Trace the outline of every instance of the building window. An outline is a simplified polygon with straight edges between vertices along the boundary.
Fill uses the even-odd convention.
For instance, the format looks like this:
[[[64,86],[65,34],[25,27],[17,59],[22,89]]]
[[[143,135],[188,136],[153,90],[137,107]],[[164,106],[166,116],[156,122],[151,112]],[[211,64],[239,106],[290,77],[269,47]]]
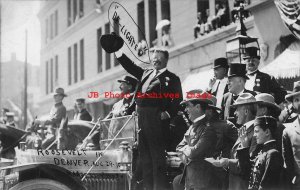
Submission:
[[[58,34],[58,12],[56,9],[55,14],[55,36],[59,35]]]
[[[77,9],[77,0],[73,0],[73,22],[75,22],[77,18],[78,15],[76,14],[78,14]]]
[[[67,10],[68,20],[67,21],[68,25],[66,26],[70,26],[72,23],[71,7],[71,0],[68,0],[67,3]]]
[[[171,16],[170,18],[170,0],[161,0],[161,6],[162,20],[165,19],[170,20]]]
[[[45,72],[46,76],[45,74],[46,78],[44,79],[46,79],[45,84],[45,88],[46,86],[45,91],[46,89],[46,94],[50,93],[49,92],[48,81],[49,83],[48,78],[49,78],[48,74],[49,70],[48,65],[48,61],[46,61]]]
[[[54,28],[53,29],[54,24],[53,20],[54,22],[53,18],[53,14],[51,14],[50,19],[50,39],[53,39],[53,36],[54,32],[53,34]]]
[[[139,3],[138,2],[137,8],[138,24],[139,28],[141,31],[138,30],[138,41],[140,42],[141,40],[145,40],[145,14],[144,5],[144,1],[143,1]]]
[[[84,78],[84,41],[82,38],[80,41],[80,80],[83,80]]]
[[[51,57],[50,64],[50,91],[52,94],[53,90],[53,60]]]
[[[157,33],[155,27],[156,29],[157,19],[156,4],[156,0],[149,0],[149,27],[150,41],[152,45],[151,46],[151,47],[157,44]]]
[[[78,56],[77,58],[78,54],[77,56],[78,47],[77,49],[77,44],[78,43],[74,44],[74,82],[75,84],[78,80],[78,76],[77,78],[78,74],[78,58],[77,60]]]
[[[49,35],[48,31],[49,29],[49,22],[47,18],[45,24],[46,28],[45,26],[46,29],[45,30],[46,35],[45,38],[45,43],[49,42],[48,41]]]
[[[102,72],[102,50],[103,52],[102,47],[100,42],[100,38],[102,34],[102,29],[100,28],[98,29],[97,30],[97,41],[96,39],[97,43],[97,63],[98,73]]]
[[[58,83],[58,70],[59,72],[58,65],[58,55],[56,55],[55,58],[55,84],[57,87]]]
[[[72,77],[71,73],[72,75],[71,70],[72,58],[72,54],[71,47],[69,47],[68,50],[68,84],[71,85],[72,83],[72,78],[71,75]]]
[[[84,15],[84,1],[83,0],[79,0],[79,18],[83,17]]]
[[[111,67],[111,58],[110,54],[106,52],[105,56],[106,58],[106,70],[110,69]],[[105,34],[109,34],[110,32],[110,23],[106,23],[105,26]]]

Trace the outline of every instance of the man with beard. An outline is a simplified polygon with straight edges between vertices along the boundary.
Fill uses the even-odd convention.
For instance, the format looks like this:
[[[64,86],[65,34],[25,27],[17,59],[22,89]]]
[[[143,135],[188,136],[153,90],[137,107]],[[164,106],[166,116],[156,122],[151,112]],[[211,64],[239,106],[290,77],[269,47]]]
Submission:
[[[229,87],[228,85],[229,90],[230,91],[225,94],[224,94],[222,102],[222,111],[223,111],[222,115],[224,120],[229,120],[235,124],[236,124],[236,120],[234,117],[235,107],[230,106],[233,105],[234,101],[236,101],[239,96],[240,95],[244,93],[249,93],[253,95],[255,97],[256,93],[247,89],[245,89],[245,83],[248,78],[246,75],[246,65],[242,64],[231,64],[230,67],[228,79],[229,81]]]
[[[246,83],[245,86],[246,89],[261,93],[268,93],[272,95],[275,99],[275,101],[278,105],[284,101],[284,98],[287,93],[285,89],[278,83],[274,77],[262,72],[258,70],[258,68],[260,61],[260,52],[258,48],[256,47],[247,47],[245,50],[245,54],[243,57],[244,61],[246,64],[247,75],[249,79]]]
[[[170,142],[169,136],[170,132],[170,121],[177,113],[179,109],[179,104],[182,99],[182,94],[181,83],[179,77],[173,73],[167,70],[167,65],[169,57],[168,51],[161,49],[156,49],[152,50],[151,63],[154,67],[150,69],[145,69],[136,64],[131,60],[120,50],[124,43],[123,39],[115,34],[111,34],[107,35],[103,35],[100,40],[102,47],[107,53],[111,53],[115,52],[118,61],[125,70],[139,80],[140,82],[137,88],[137,94],[139,94],[136,99],[138,119],[138,126],[140,127],[138,148],[140,157],[142,161],[143,178],[144,188],[148,190],[168,189],[166,174],[166,151]],[[170,94],[170,97],[162,98],[153,98],[151,94]]]
[[[292,189],[300,189],[300,134],[300,116],[299,118],[300,110],[300,81],[298,81],[294,83],[294,87],[293,92],[285,97],[287,101],[292,102],[294,108],[298,115],[298,118],[292,123],[285,124],[286,128],[283,132],[282,142],[283,141],[282,150],[287,172],[288,172],[288,179],[289,184],[292,184]]]

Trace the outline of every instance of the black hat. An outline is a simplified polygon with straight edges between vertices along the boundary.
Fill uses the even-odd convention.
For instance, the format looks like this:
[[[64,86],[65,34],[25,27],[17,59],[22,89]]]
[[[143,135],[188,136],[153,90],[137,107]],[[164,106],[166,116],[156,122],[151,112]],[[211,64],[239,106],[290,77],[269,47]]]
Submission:
[[[257,116],[254,122],[254,126],[263,126],[267,128],[277,128],[277,122],[275,118],[271,116],[259,116],[258,118]]]
[[[136,81],[138,80],[130,76],[124,76],[122,79],[116,80],[121,83],[122,82],[126,82],[124,83],[132,85],[133,89],[134,89],[138,81]]]
[[[214,65],[213,69],[215,69],[221,67],[225,68],[229,68],[228,62],[226,58],[222,57],[220,58],[218,58],[214,60]]]
[[[242,77],[246,79],[249,79],[246,74],[247,73],[246,69],[246,65],[244,64],[231,64],[230,66],[228,78],[233,77]]]
[[[260,59],[260,49],[256,47],[248,47],[246,48],[245,49],[245,53],[243,57],[243,59],[248,59],[253,57],[256,58]]]
[[[59,88],[56,89],[54,95],[61,95],[65,97],[68,96],[64,93],[64,89],[59,87]]]
[[[102,48],[108,53],[112,53],[117,51],[123,46],[124,42],[122,38],[113,32],[111,33],[113,34],[106,34],[101,36],[100,41]]]
[[[75,100],[77,101],[75,102],[81,103],[85,103],[85,99],[83,98],[79,98]]]

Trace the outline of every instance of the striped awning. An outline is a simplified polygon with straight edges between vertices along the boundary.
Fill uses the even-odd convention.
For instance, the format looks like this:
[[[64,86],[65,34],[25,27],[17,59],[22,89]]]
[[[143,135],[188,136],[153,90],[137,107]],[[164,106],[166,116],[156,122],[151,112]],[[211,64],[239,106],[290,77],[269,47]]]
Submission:
[[[261,70],[261,71],[269,74],[274,76],[276,78],[290,78],[299,77],[300,75],[300,42],[294,42],[275,59],[270,63],[266,66],[259,70]]]
[[[281,18],[285,24],[294,35],[299,39],[300,39],[300,0],[274,0],[276,6],[279,11]]]

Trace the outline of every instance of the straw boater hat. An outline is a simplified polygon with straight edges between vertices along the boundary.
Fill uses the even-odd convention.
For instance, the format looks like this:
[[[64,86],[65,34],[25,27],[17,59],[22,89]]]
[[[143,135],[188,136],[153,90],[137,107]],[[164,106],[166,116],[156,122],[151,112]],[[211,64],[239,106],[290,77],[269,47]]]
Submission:
[[[279,106],[275,103],[275,100],[273,96],[267,93],[261,93],[255,96],[256,102],[258,104],[263,105],[268,107],[273,108],[279,111],[280,110],[281,110]]]
[[[300,93],[300,81],[296,81],[295,83],[294,81],[294,86],[293,91],[289,94],[285,96],[285,99],[290,102],[294,101],[293,100],[293,96],[299,95]]]
[[[255,97],[252,94],[248,93],[244,93],[240,95],[231,107],[236,107],[241,105],[254,104],[256,101]]]

